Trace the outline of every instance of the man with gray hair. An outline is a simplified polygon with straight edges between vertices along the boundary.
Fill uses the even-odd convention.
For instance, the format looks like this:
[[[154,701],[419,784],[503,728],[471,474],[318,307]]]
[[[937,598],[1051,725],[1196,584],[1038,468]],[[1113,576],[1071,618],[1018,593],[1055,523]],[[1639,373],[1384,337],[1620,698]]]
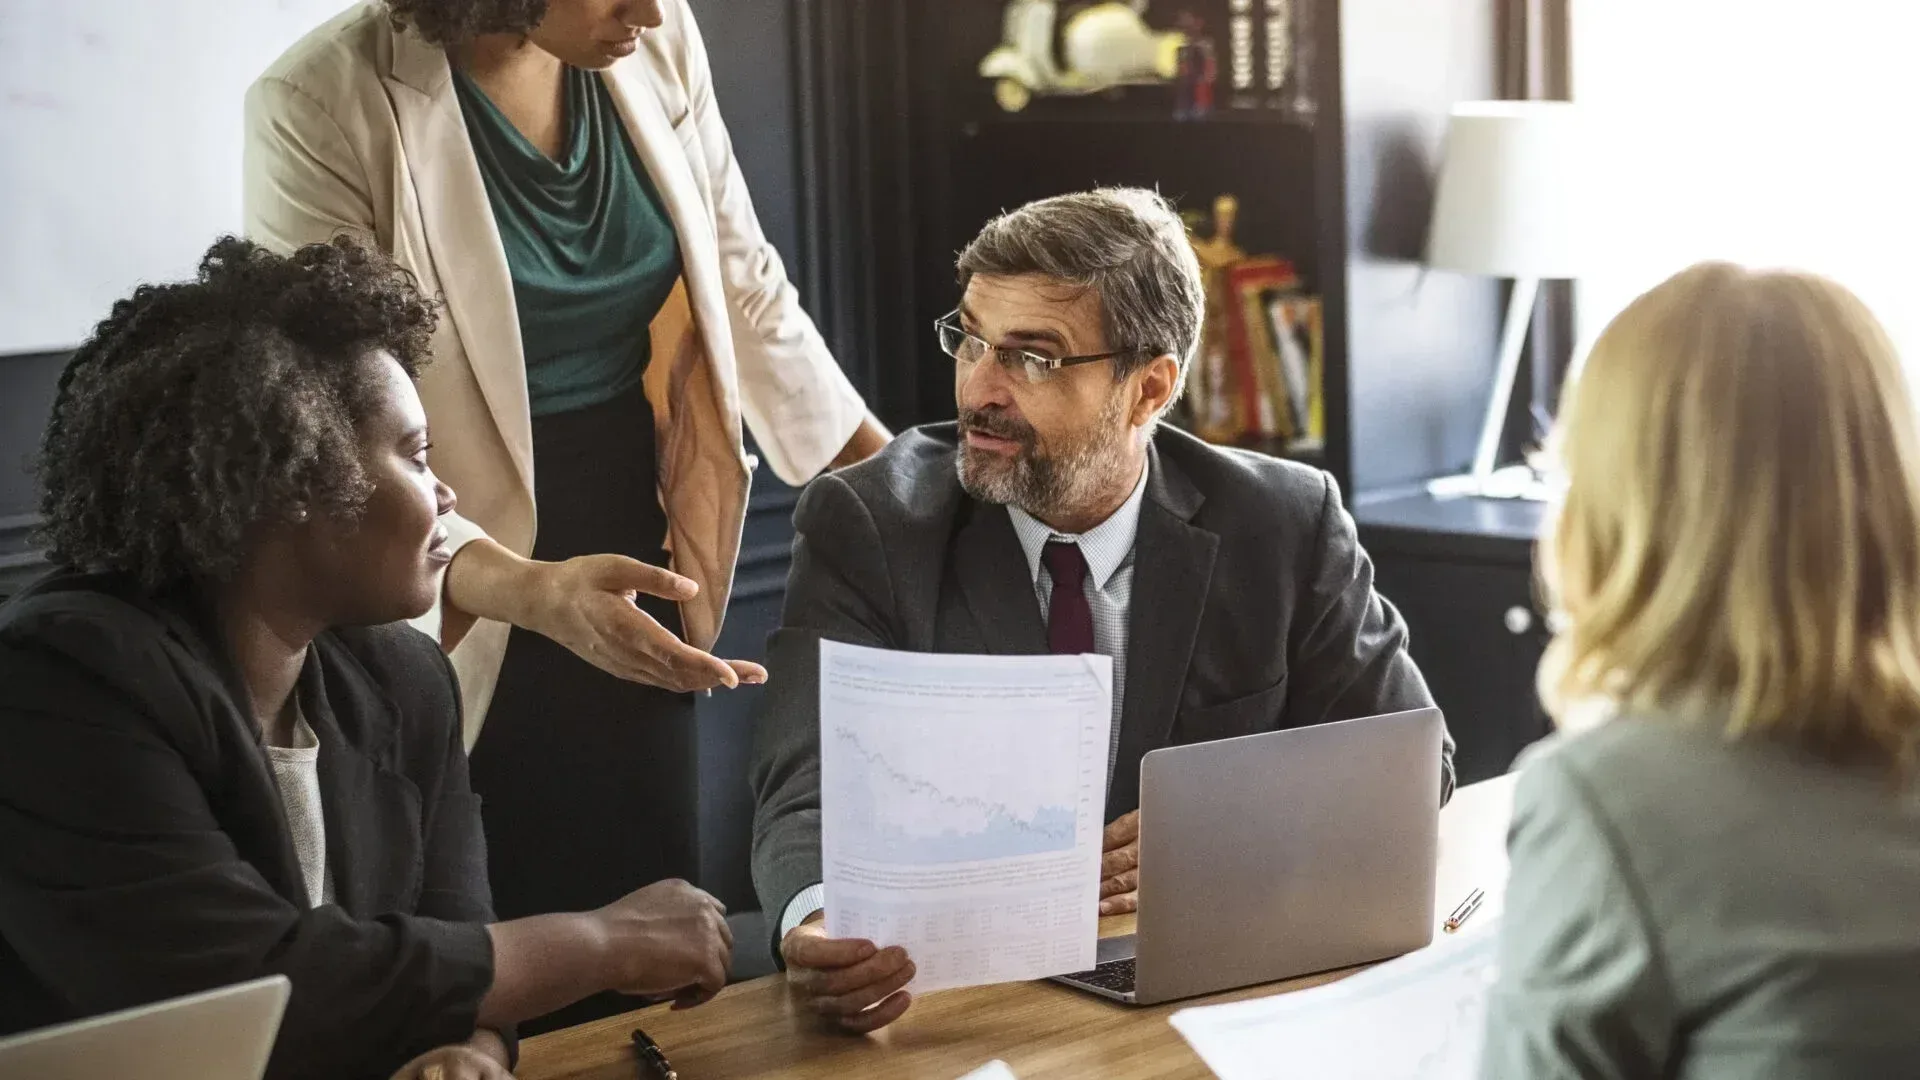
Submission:
[[[1403,621],[1372,589],[1372,570],[1330,476],[1299,464],[1209,445],[1157,422],[1178,397],[1205,318],[1202,276],[1181,220],[1157,193],[1114,188],[1042,200],[996,218],[959,257],[960,306],[936,325],[940,346],[954,361],[958,420],[905,432],[871,461],[816,479],[795,510],[796,542],[782,624],[769,641],[770,691],[761,699],[751,771],[756,800],[752,872],[792,987],[831,1025],[870,1032],[903,1014],[914,965],[901,949],[827,938],[821,914],[818,644],[822,640],[941,653],[1102,653],[1114,659],[1114,700],[1100,912],[1134,911],[1137,889],[1139,762],[1155,748],[1431,706],[1431,696],[1406,651]],[[1436,764],[1451,791],[1451,741]]]

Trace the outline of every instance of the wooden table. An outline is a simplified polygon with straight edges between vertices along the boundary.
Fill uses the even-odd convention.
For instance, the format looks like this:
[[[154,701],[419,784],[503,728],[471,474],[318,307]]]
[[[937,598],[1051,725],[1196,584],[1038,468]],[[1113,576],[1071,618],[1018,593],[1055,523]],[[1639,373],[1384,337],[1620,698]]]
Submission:
[[[704,1007],[678,1013],[661,1006],[540,1036],[525,1042],[517,1075],[522,1080],[636,1080],[640,1074],[630,1043],[631,1029],[641,1026],[663,1047],[682,1080],[709,1080],[778,1077],[805,1080],[856,1080],[863,1077],[952,1080],[996,1057],[1006,1062],[1022,1080],[1126,1080],[1130,1078],[1206,1078],[1211,1075],[1165,1019],[1178,1008],[1282,993],[1335,981],[1356,968],[1146,1008],[1128,1007],[1047,982],[1019,983],[936,993],[917,1001],[900,1021],[865,1039],[827,1033],[790,999],[780,974],[731,986]],[[1462,788],[1440,816],[1440,852],[1435,904],[1437,924],[1476,886],[1488,895],[1476,919],[1491,919],[1499,910],[1506,869],[1504,842],[1513,791],[1510,776]],[[1102,936],[1132,932],[1132,916],[1102,919]]]

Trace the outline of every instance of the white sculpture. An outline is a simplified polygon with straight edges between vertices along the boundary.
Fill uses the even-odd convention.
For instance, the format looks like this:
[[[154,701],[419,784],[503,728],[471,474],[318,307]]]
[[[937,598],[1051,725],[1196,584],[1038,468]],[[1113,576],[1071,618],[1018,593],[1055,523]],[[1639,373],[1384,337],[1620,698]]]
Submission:
[[[1054,45],[1058,0],[1009,0],[1003,20],[1003,43],[982,61],[979,74],[995,81],[995,98],[1004,110],[1017,113],[1036,95],[1094,94],[1117,86],[1164,83],[1175,78],[1186,36],[1178,32],[1156,32],[1148,28],[1142,16],[1147,0],[1101,2],[1072,16],[1061,33],[1065,68],[1056,63]]]

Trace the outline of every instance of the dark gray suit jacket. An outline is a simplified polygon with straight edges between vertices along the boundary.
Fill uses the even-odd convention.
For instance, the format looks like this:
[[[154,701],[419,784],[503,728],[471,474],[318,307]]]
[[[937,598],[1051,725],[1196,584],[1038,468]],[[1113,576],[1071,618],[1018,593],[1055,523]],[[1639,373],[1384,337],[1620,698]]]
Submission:
[[[1372,591],[1372,569],[1329,475],[1296,463],[1215,447],[1164,425],[1153,439],[1149,477],[1137,532],[1119,751],[1106,809],[1109,821],[1138,807],[1139,759],[1151,749],[1428,706],[1432,697],[1405,650],[1406,630],[1396,611]],[[1041,654],[1048,651],[1044,623],[1026,561],[1005,508],[971,500],[956,479],[956,424],[946,423],[906,431],[873,460],[814,480],[796,508],[794,554],[782,622],[769,641],[770,690],[760,700],[750,775],[756,798],[752,870],[767,917],[775,926],[792,896],[821,879],[818,724],[818,642],[822,639],[919,652]],[[1452,743],[1447,741],[1439,767],[1450,793]]]

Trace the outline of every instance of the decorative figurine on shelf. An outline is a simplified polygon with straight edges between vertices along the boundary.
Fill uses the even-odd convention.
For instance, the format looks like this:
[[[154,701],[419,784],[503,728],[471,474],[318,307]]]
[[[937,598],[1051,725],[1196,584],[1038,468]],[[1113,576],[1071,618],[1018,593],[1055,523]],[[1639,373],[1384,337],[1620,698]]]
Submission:
[[[1229,272],[1249,256],[1235,241],[1239,200],[1233,195],[1223,194],[1214,199],[1211,235],[1202,237],[1197,229],[1190,240],[1202,271],[1207,302],[1199,353],[1188,378],[1187,399],[1195,433],[1211,441],[1230,442],[1240,437],[1245,429],[1230,356],[1227,317],[1230,304]]]
[[[980,63],[980,75],[995,80],[995,99],[1008,113],[1023,110],[1036,95],[1087,95],[1127,85],[1156,85],[1170,83],[1179,71],[1179,55],[1187,39],[1183,33],[1151,31],[1142,15],[1146,0],[1099,2],[1072,15],[1061,30],[1060,54],[1067,60],[1064,68],[1055,60],[1055,32],[1058,14],[1058,0],[1009,0],[1003,19],[1003,43]]]
[[[1176,92],[1175,118],[1183,120],[1204,118],[1212,113],[1218,73],[1217,59],[1213,40],[1204,34],[1205,22],[1190,12],[1182,12],[1179,21],[1180,29],[1189,38],[1180,50]]]
[[[1192,244],[1204,274],[1210,275],[1225,270],[1246,259],[1249,254],[1235,242],[1239,200],[1231,194],[1222,194],[1213,201],[1211,236],[1194,238]]]

